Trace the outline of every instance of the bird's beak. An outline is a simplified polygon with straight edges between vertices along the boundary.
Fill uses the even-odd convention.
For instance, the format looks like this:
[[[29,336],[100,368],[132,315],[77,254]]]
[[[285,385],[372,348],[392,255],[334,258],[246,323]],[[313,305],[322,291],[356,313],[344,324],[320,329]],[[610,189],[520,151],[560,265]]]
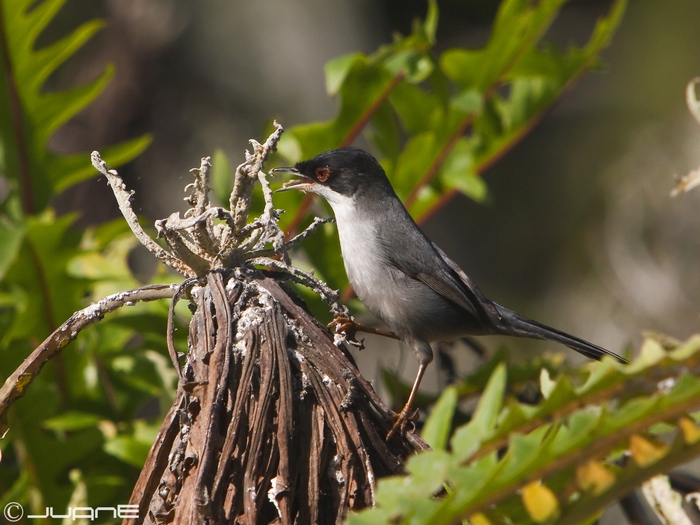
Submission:
[[[288,173],[300,178],[291,180],[285,183],[283,187],[275,191],[277,192],[286,191],[292,189],[303,191],[313,191],[315,184],[297,169],[293,167],[279,167],[271,170],[271,174],[282,173]]]

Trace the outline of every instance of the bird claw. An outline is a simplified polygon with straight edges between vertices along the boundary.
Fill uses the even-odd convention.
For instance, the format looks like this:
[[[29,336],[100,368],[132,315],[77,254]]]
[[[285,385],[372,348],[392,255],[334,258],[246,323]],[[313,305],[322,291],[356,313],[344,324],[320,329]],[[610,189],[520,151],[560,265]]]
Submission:
[[[336,315],[328,325],[328,328],[335,327],[335,332],[341,334],[347,343],[361,350],[365,348],[363,343],[364,339],[360,340],[356,340],[356,334],[359,326],[352,318],[341,315]]]
[[[388,433],[386,438],[387,443],[397,432],[402,436],[406,433],[408,424],[411,423],[413,428],[411,430],[415,429],[415,422],[418,418],[419,412],[419,408],[412,411],[410,406],[406,405],[398,415],[396,420],[390,431]]]

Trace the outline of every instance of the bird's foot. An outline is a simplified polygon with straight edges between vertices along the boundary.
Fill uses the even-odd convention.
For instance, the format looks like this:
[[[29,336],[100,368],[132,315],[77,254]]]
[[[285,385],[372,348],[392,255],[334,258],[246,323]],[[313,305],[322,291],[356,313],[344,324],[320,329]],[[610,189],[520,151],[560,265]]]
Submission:
[[[361,350],[364,349],[363,340],[356,340],[356,334],[360,327],[352,318],[342,315],[336,315],[328,325],[328,328],[335,327],[335,332],[341,334],[348,343],[349,344]]]
[[[399,414],[397,420],[388,434],[386,438],[388,442],[394,434],[399,431],[403,434],[408,421],[415,421],[418,417],[418,410],[416,409],[412,412],[413,405],[419,387],[430,360],[428,359],[420,362],[418,371],[409,395],[408,400]]]
[[[386,437],[386,441],[388,441],[396,434],[403,435],[406,431],[409,424],[413,424],[418,418],[419,410],[413,408],[407,404],[398,415],[394,424]]]
[[[342,333],[354,340],[357,332],[362,332],[377,335],[384,337],[400,340],[400,338],[393,332],[360,324],[350,317],[342,315],[336,315],[332,321],[326,326],[330,327],[335,326],[336,333]]]

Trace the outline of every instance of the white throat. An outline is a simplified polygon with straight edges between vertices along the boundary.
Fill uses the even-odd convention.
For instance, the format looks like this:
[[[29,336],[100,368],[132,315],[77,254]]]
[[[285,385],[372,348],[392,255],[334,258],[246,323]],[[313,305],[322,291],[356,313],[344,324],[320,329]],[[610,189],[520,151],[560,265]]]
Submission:
[[[377,283],[373,283],[377,276],[375,269],[382,266],[380,257],[381,251],[378,245],[378,234],[375,223],[370,217],[363,213],[358,213],[355,197],[343,195],[320,187],[319,194],[326,198],[333,209],[340,241],[344,264],[348,278],[358,296],[362,301],[368,295],[364,292],[371,290]]]

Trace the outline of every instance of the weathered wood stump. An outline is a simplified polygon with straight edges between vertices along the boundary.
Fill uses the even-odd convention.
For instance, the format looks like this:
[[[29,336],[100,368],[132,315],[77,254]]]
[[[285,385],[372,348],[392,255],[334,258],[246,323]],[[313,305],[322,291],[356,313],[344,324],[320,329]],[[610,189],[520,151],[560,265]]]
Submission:
[[[357,370],[347,351],[334,345],[332,335],[309,315],[278,281],[255,270],[213,271],[190,292],[194,314],[189,327],[189,351],[177,393],[129,502],[139,506],[140,519],[125,523],[284,523],[338,523],[348,511],[373,505],[376,478],[401,472],[405,457],[427,446],[412,433],[385,441],[395,417]]]

